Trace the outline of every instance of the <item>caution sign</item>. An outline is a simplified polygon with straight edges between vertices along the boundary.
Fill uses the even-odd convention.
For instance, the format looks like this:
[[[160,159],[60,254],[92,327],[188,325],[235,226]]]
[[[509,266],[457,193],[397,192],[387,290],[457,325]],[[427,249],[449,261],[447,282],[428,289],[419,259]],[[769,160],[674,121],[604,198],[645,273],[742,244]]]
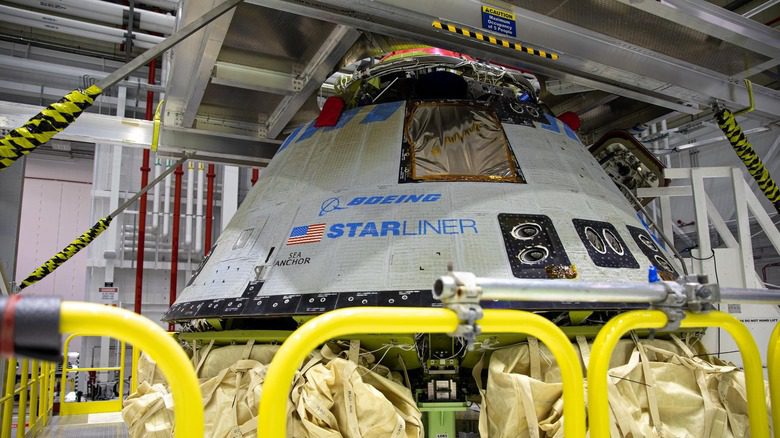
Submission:
[[[481,8],[482,22],[482,26],[484,29],[514,37],[516,36],[516,27],[515,14],[511,12],[493,7],[483,5]]]
[[[119,297],[118,288],[116,287],[98,287],[98,291],[101,301],[109,302],[113,302],[118,301]]]

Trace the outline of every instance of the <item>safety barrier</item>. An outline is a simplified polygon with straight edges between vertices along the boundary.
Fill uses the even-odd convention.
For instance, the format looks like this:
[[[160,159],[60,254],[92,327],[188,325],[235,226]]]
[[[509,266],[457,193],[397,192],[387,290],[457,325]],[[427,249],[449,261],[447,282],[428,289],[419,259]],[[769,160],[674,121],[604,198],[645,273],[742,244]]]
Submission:
[[[2,412],[2,421],[0,425],[0,436],[7,437],[11,435],[14,402],[18,396],[18,415],[16,433],[16,437],[32,436],[46,426],[53,409],[54,380],[56,364],[34,360],[10,358],[3,361],[5,365],[5,377],[2,388],[2,398],[0,398],[0,412]],[[18,364],[20,380],[18,387],[16,381]]]
[[[774,436],[776,438],[780,438],[780,322],[775,327],[770,337],[767,358],[768,376],[769,380]]]
[[[329,312],[310,320],[293,333],[281,346],[267,371],[262,391],[263,397],[259,407],[258,436],[277,438],[286,438],[286,400],[290,391],[294,374],[308,354],[322,343],[339,336],[367,333],[401,334],[422,332],[431,333],[454,333],[460,324],[455,312],[446,309],[424,308],[405,308],[402,313],[393,308],[347,308]],[[555,324],[536,314],[514,310],[484,310],[484,316],[479,322],[483,333],[517,333],[533,335],[546,344],[554,356],[561,370],[564,398],[564,432],[566,437],[585,437],[585,428],[583,379],[578,356],[568,338]]]
[[[63,343],[63,355],[64,359],[61,376],[60,395],[61,393],[59,414],[63,416],[121,411],[124,397],[125,366],[125,357],[126,343],[120,340],[120,354],[119,363],[114,367],[98,367],[68,368],[68,353],[70,344],[73,339],[83,335],[77,334],[70,334]],[[119,377],[118,394],[117,398],[113,400],[106,400],[83,402],[69,402],[65,401],[65,397],[70,391],[68,375],[71,374],[86,373],[84,372],[118,372]]]
[[[656,310],[639,310],[623,313],[613,318],[602,328],[594,341],[588,366],[588,416],[591,438],[610,437],[608,390],[607,373],[612,352],[620,339],[631,330],[640,329],[659,329],[665,327],[668,321],[666,314]],[[733,338],[740,351],[743,361],[747,394],[748,412],[751,436],[755,438],[769,438],[769,423],[765,401],[762,364],[758,349],[748,329],[732,316],[718,311],[713,311],[708,313],[687,313],[681,323],[680,328],[718,327],[727,331]]]
[[[66,333],[77,333],[84,336],[110,336],[130,343],[144,351],[152,358],[157,359],[157,364],[165,376],[170,387],[174,402],[175,430],[175,437],[197,437],[203,435],[203,409],[199,387],[199,383],[187,356],[177,343],[161,327],[140,315],[118,308],[96,304],[73,302],[62,302],[61,307],[60,331]]]

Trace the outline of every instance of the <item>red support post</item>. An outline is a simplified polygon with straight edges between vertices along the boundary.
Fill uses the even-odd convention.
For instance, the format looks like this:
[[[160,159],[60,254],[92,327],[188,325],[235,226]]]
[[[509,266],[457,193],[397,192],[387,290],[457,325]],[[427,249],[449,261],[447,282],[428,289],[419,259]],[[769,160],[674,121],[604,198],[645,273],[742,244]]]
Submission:
[[[252,171],[251,183],[253,187],[255,185],[259,178],[259,169],[257,168],[253,168]]]
[[[214,164],[209,164],[206,176],[207,178],[207,196],[206,209],[204,247],[204,255],[208,255],[211,251],[212,243],[213,210],[214,202],[214,182],[216,174]]]
[[[171,268],[170,279],[169,306],[173,305],[177,296],[178,270],[179,234],[180,234],[181,204],[182,178],[184,173],[182,165],[178,165],[174,173],[175,177],[174,204],[171,243]],[[173,330],[175,324],[169,323],[169,331]]]
[[[141,196],[139,203],[138,236],[135,291],[134,304],[134,311],[141,315],[143,290],[143,279],[145,244],[145,235],[147,208],[147,195],[146,193]],[[141,169],[141,187],[143,188],[148,184],[150,167],[150,153],[149,149],[144,149]],[[154,91],[148,90],[146,98],[146,109],[145,116],[146,120],[152,120],[154,109]],[[156,66],[156,60],[154,59],[148,63],[148,84],[155,84]]]

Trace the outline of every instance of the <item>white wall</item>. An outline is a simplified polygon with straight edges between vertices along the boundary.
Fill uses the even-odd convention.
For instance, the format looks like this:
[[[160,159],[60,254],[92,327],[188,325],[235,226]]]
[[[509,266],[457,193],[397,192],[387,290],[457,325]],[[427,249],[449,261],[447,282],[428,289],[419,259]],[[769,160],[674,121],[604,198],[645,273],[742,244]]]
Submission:
[[[92,160],[82,159],[64,159],[60,157],[34,156],[28,156],[24,182],[16,275],[14,277],[18,282],[93,225],[90,221],[92,176]],[[86,266],[87,255],[83,252],[76,255],[52,274],[39,282],[25,289],[24,293],[43,295],[55,295],[67,300],[83,300],[85,296]]]

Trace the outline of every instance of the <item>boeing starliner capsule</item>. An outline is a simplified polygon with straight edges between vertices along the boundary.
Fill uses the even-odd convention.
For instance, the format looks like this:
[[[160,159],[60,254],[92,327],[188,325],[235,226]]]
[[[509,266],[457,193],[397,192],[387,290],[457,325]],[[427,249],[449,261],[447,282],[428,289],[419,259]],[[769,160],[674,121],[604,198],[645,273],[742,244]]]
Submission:
[[[434,306],[431,287],[451,261],[458,270],[494,278],[557,278],[618,281],[646,281],[651,267],[665,278],[677,277],[671,257],[638,217],[635,209],[615,183],[655,185],[664,184],[645,157],[618,141],[592,153],[582,144],[573,130],[559,120],[541,102],[527,74],[436,49],[392,53],[381,62],[358,69],[350,81],[340,86],[334,122],[312,121],[289,135],[165,318],[179,322],[204,318],[259,318],[290,315],[309,315],[349,306]]]

